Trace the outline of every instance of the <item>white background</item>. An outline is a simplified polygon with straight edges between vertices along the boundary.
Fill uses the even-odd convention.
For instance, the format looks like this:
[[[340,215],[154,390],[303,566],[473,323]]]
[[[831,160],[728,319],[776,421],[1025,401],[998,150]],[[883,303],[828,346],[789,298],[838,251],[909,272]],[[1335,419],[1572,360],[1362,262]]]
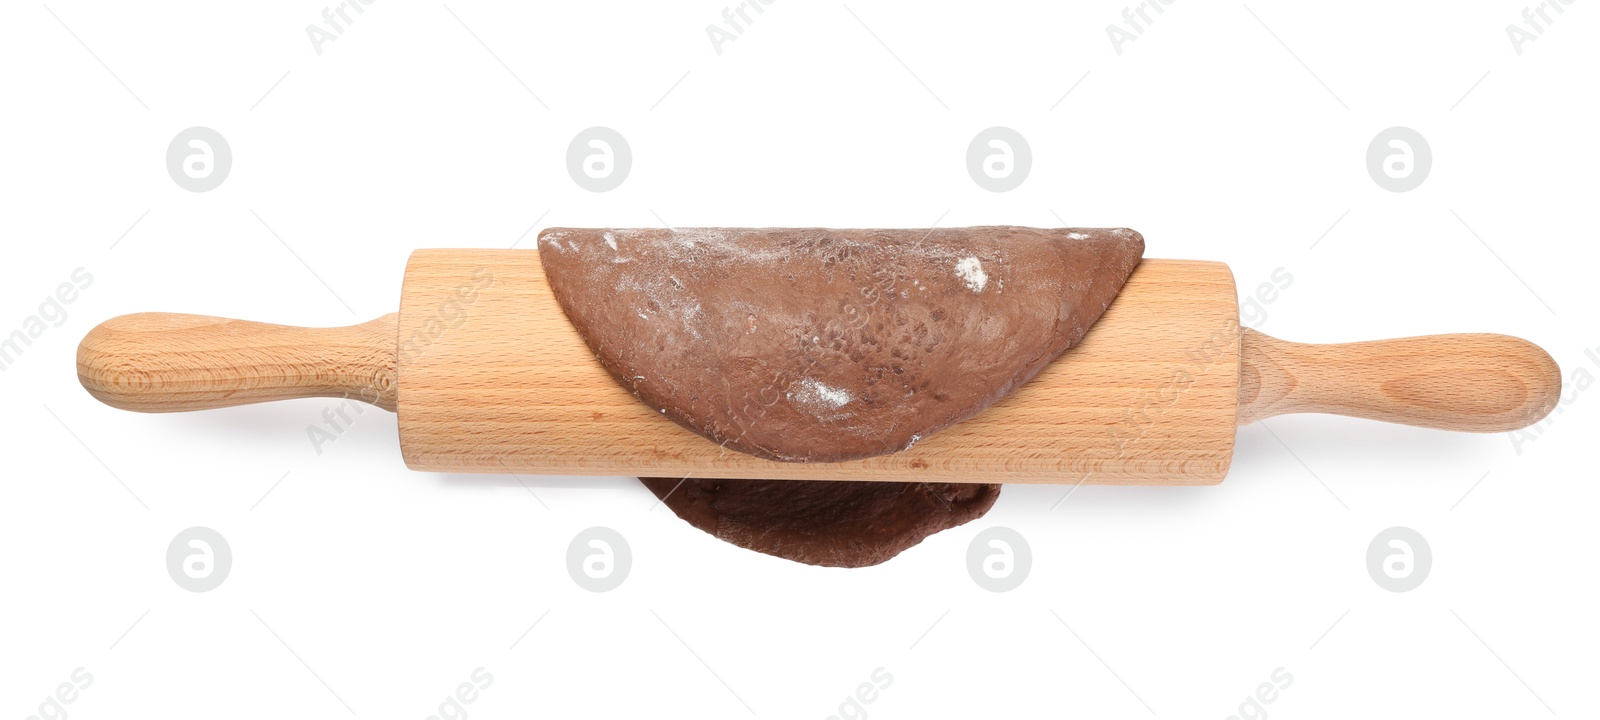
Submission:
[[[630,479],[445,476],[409,472],[400,461],[393,415],[370,410],[319,457],[305,435],[329,401],[306,400],[185,415],[145,416],[102,407],[77,386],[75,344],[100,320],[141,310],[190,312],[310,326],[344,325],[395,311],[406,254],[421,247],[507,247],[550,226],[1131,226],[1147,237],[1147,256],[1227,261],[1245,293],[1281,267],[1294,277],[1258,325],[1286,340],[1329,342],[1472,330],[1520,335],[1547,347],[1568,377],[1600,375],[1595,324],[1596,22],[1591,4],[1572,4],[1517,54],[1505,26],[1522,25],[1522,2],[1172,4],[1118,55],[1105,28],[1123,24],[1124,2],[992,3],[940,10],[921,2],[775,3],[719,55],[706,35],[726,3],[374,3],[317,55],[305,27],[322,24],[323,3],[92,3],[8,4],[0,28],[4,120],[0,334],[13,332],[79,266],[95,281],[0,378],[0,578],[0,715],[26,717],[80,666],[94,679],[66,709],[70,717],[428,717],[479,666],[495,678],[466,709],[470,717],[829,717],[880,666],[895,679],[864,709],[868,717],[1229,717],[1280,666],[1295,679],[1264,710],[1269,717],[1594,717],[1596,477],[1600,392],[1568,388],[1559,414],[1533,442],[1321,416],[1285,417],[1242,429],[1226,483],[1199,489],[1081,486],[1008,486],[992,513],[871,569],[818,569],[739,550],[686,526]],[[587,193],[566,174],[564,151],[576,132],[599,124],[621,132],[634,150],[633,174],[614,192]],[[1033,147],[1033,173],[1013,192],[987,193],[967,175],[963,155],[976,132],[998,124],[1019,130]],[[633,573],[609,594],[578,589],[564,566],[568,541],[594,524],[619,530],[634,549]],[[992,525],[1017,529],[1033,549],[1032,574],[1009,594],[982,591],[966,573],[967,543]],[[1432,575],[1407,594],[1379,589],[1364,566],[1368,541],[1396,524],[1418,530],[1433,548]],[[227,538],[235,566],[217,590],[191,594],[167,576],[165,548],[179,531],[198,524]],[[191,125],[217,129],[233,149],[232,173],[212,192],[183,191],[164,168],[167,143]],[[1432,173],[1416,191],[1389,193],[1367,175],[1366,146],[1381,129],[1416,128],[1432,147]]]

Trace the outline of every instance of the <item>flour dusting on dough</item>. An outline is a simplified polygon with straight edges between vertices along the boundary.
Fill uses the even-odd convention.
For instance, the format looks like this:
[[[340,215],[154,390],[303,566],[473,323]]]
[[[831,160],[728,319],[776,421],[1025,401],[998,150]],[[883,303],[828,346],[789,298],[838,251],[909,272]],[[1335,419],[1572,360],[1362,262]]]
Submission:
[[[967,287],[975,293],[981,293],[986,285],[988,278],[979,261],[976,257],[967,257],[960,260],[955,267],[956,274],[963,279]]]
[[[806,378],[799,383],[799,390],[787,393],[788,399],[793,403],[819,414],[828,413],[839,410],[853,400],[852,394],[842,389],[833,387],[812,378]]]
[[[684,329],[694,336],[697,340],[702,338],[698,328],[703,315],[702,309],[700,303],[693,303],[695,304],[682,306],[682,321]]]
[[[606,231],[602,236],[605,243],[608,246],[614,251],[619,249],[612,232]]]

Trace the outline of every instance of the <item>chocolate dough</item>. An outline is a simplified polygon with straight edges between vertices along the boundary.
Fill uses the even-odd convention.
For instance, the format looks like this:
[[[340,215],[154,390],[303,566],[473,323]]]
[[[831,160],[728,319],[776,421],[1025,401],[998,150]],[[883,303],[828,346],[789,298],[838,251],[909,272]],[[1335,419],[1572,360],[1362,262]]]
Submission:
[[[896,452],[982,410],[1036,374],[1047,363],[1078,342],[1115,297],[1143,254],[1143,238],[1129,229],[1038,229],[1004,226],[923,230],[737,229],[546,229],[539,237],[540,258],[552,290],[565,313],[607,370],[642,401],[677,423],[727,448],[774,461],[820,462],[855,460]]]
[[[708,479],[639,478],[673,512],[696,527],[734,545],[806,564],[835,567],[863,567],[882,563],[937,532],[969,522],[986,513],[998,497],[1000,488],[997,484]]]

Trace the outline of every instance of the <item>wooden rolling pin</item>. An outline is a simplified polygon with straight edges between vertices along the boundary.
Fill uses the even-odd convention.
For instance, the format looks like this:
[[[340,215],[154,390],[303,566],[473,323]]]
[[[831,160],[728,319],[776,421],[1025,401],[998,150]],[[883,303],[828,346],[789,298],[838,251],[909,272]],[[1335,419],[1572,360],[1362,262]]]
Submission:
[[[76,354],[80,381],[93,396],[114,407],[144,412],[188,411],[302,397],[347,397],[397,411],[401,450],[409,468],[447,472],[910,481],[1138,484],[1210,484],[1222,481],[1230,464],[1237,426],[1285,413],[1333,413],[1448,430],[1501,433],[1535,423],[1555,407],[1560,385],[1559,367],[1542,348],[1518,338],[1489,334],[1459,334],[1331,345],[1288,343],[1240,326],[1235,285],[1228,266],[1214,262],[1145,259],[1081,343],[989,408],[898,453],[840,463],[783,463],[727,450],[664,418],[632,396],[607,373],[566,318],[546,281],[536,250],[435,250],[415,251],[407,265],[399,312],[351,327],[308,329],[192,315],[149,313],[117,317],[93,329]]]

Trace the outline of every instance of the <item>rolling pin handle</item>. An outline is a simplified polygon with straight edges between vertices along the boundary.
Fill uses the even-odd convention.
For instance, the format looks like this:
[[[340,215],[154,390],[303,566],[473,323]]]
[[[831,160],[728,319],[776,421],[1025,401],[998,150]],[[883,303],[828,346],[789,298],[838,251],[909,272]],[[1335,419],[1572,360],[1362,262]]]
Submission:
[[[1505,432],[1525,427],[1542,419],[1556,406],[1561,386],[1560,368],[1541,347],[1520,338],[1493,334],[1452,334],[1341,344],[1303,344],[1284,341],[1247,328],[1241,338],[1238,425],[1278,415],[1293,413],[1330,413],[1447,430],[1479,432]]]
[[[109,406],[141,412],[172,412],[198,410],[305,397],[345,397],[394,411],[397,400],[396,356],[397,314],[390,314],[362,324],[331,328],[303,328],[186,314],[144,313],[116,317],[97,326],[86,335],[76,352],[79,381],[89,393]]]

